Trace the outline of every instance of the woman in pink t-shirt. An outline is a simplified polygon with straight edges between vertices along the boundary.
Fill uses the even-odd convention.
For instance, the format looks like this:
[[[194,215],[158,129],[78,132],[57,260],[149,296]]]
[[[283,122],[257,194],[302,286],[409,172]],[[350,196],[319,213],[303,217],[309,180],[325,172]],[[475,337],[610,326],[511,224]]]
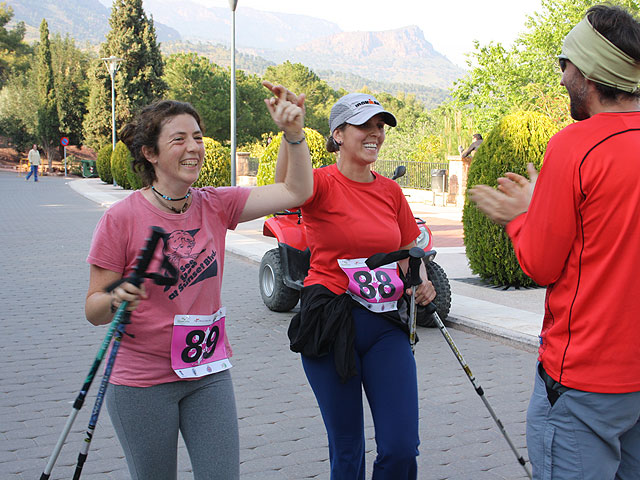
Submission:
[[[87,319],[94,325],[110,324],[115,309],[124,301],[130,302],[131,321],[121,345],[106,394],[107,406],[133,479],[175,479],[177,475],[177,439],[180,430],[188,449],[195,479],[239,479],[239,447],[237,417],[229,366],[230,350],[224,330],[225,311],[220,299],[226,230],[235,228],[238,223],[301,204],[312,194],[313,180],[309,150],[304,140],[304,95],[296,96],[283,87],[263,82],[275,96],[265,101],[269,112],[287,140],[281,146],[289,158],[286,179],[273,185],[254,187],[192,188],[202,166],[205,152],[199,115],[190,104],[167,100],[156,102],[143,109],[135,120],[125,126],[120,136],[133,155],[133,168],[140,176],[145,186],[106,211],[96,228],[89,255],[90,279],[85,308]],[[165,229],[164,252],[179,272],[178,284],[169,287],[148,283],[138,288],[126,281],[109,293],[104,291],[107,286],[131,274],[139,251],[153,226]]]

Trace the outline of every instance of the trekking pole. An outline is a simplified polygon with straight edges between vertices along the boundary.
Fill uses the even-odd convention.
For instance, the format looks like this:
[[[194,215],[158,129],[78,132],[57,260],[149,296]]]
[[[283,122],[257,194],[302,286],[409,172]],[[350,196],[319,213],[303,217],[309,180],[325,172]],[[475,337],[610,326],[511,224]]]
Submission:
[[[104,340],[96,356],[79,394],[74,403],[72,411],[58,440],[47,464],[39,480],[48,480],[73,423],[84,403],[86,396],[101,362],[110,343],[115,333],[118,347],[114,342],[100,388],[103,397],[105,388],[104,375],[108,379],[115,357],[113,350],[117,352],[125,327],[128,322],[126,309],[129,302],[123,301],[116,311]],[[108,286],[105,291],[111,291],[126,281],[139,285],[144,278],[150,278],[158,285],[174,285],[177,280],[177,269],[169,262],[167,257],[163,256],[161,267],[166,270],[166,276],[154,273],[146,273],[151,261],[158,242],[165,234],[161,228],[153,227],[151,236],[142,250],[131,278],[124,278]],[[109,369],[109,375],[105,372]],[[95,419],[97,423],[97,414]]]
[[[114,333],[122,318],[119,308],[110,324],[106,335],[98,352],[82,387],[73,405],[72,411],[58,440],[46,466],[39,480],[48,480],[56,461],[73,424],[78,414],[84,403],[86,396],[98,369],[105,355]]]
[[[432,315],[437,325],[452,351],[468,377],[476,392],[480,397],[513,452],[517,459],[524,469],[529,479],[531,479],[532,475],[526,463],[526,460],[520,455],[505,429],[502,423],[489,403],[484,394],[483,388],[478,384],[468,365],[451,337],[443,322],[440,318],[433,303],[430,303],[427,307],[427,312]]]
[[[101,409],[108,384],[117,353],[121,343],[122,338],[125,332],[126,325],[130,321],[127,319],[119,323],[118,328],[115,333],[114,339],[112,347],[101,383],[98,391],[82,448],[78,456],[76,468],[74,473],[73,480],[79,480],[85,462],[88,456],[88,452],[97,423],[99,414]],[[129,302],[124,301],[119,308],[124,310]],[[126,312],[125,317],[130,316]]]
[[[417,312],[415,298],[417,286],[421,284],[422,281],[420,277],[420,265],[425,254],[424,250],[418,247],[414,247],[409,250],[409,282],[412,292],[410,302],[409,329],[409,339],[412,352],[415,356],[416,333],[417,327]]]
[[[428,314],[431,314],[441,332],[463,369],[475,390],[480,397],[520,464],[525,471],[530,480],[532,475],[526,463],[526,461],[519,453],[506,431],[502,423],[486,398],[482,387],[476,383],[476,380],[472,373],[470,368],[464,359],[437,312],[435,304],[432,302],[425,307]],[[400,260],[409,257],[410,273],[410,281],[412,288],[412,303],[410,311],[410,342],[412,323],[414,330],[414,342],[415,340],[415,283],[414,272],[419,272],[419,263],[420,259],[417,252],[411,253],[414,249],[421,250],[417,247],[414,247],[410,250],[401,250],[396,252],[376,254],[368,258],[365,263],[371,269],[373,269],[391,262]],[[419,278],[417,284],[421,284]]]
[[[114,336],[114,340],[110,354],[96,399],[85,437],[83,446],[79,454],[73,480],[79,480],[90,446],[108,385],[111,373],[126,327],[129,322],[130,313],[125,311],[128,302],[122,302],[119,308],[124,312],[125,318],[119,325]],[[126,279],[122,279],[108,287],[109,290],[126,281],[138,287],[142,284],[144,278],[152,278],[156,283],[168,285],[177,283],[177,272],[168,261],[167,257],[163,256],[163,266],[173,274],[165,277],[154,274],[147,274],[147,269],[152,259],[159,240],[165,236],[164,231],[158,227],[152,227],[152,235],[147,241],[146,246],[142,249],[136,266],[132,275]]]

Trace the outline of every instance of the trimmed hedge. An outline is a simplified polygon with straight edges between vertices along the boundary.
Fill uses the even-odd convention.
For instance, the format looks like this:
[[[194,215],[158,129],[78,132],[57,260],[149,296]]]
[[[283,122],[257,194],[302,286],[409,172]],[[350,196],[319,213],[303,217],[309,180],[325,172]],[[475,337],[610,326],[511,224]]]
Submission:
[[[111,171],[111,165],[112,145],[108,144],[99,149],[97,156],[96,165],[98,174],[102,181],[109,184],[113,184],[113,177]]]
[[[205,158],[198,178],[193,187],[213,186],[216,187],[230,185],[231,179],[230,149],[223,146],[220,142],[208,137],[203,138],[205,149]]]
[[[112,175],[118,185],[125,189],[129,189],[136,190],[142,188],[142,182],[138,175],[132,171],[132,164],[133,158],[127,146],[123,142],[118,141],[115,148],[111,156],[111,169]]]
[[[257,176],[257,185],[266,185],[274,183],[275,171],[277,160],[278,151],[282,140],[282,132],[279,132],[272,140],[266,149],[262,157],[260,158]],[[326,151],[326,144],[324,136],[315,130],[305,127],[304,131],[306,138],[306,142],[310,152],[313,168],[317,168],[335,163],[337,159],[335,155]]]
[[[469,168],[467,189],[482,183],[496,188],[498,178],[510,171],[527,176],[527,163],[532,162],[539,171],[542,164],[545,150],[550,137],[557,132],[558,128],[549,118],[539,113],[527,111],[517,113],[504,117],[499,123],[485,138],[484,142],[477,152]],[[535,286],[534,282],[524,274],[518,263],[509,238],[503,227],[492,223],[467,197],[463,210],[464,243],[471,271],[493,285],[518,287]]]

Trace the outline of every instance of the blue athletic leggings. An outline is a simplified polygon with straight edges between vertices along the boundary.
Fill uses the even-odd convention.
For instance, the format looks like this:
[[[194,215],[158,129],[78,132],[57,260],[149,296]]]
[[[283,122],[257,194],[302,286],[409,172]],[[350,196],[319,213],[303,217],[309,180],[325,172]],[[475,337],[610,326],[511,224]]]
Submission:
[[[377,448],[377,458],[374,464],[372,479],[377,480],[415,480],[417,476],[417,460],[419,440],[418,423],[418,397],[415,361],[405,332],[380,316],[360,308],[354,308],[352,312],[356,330],[355,343],[357,369],[359,373],[343,384],[336,371],[332,354],[319,358],[302,357],[303,367],[317,399],[327,431],[331,468],[331,480],[364,480],[366,475],[364,425],[362,392],[363,386],[370,406],[374,423]]]
[[[177,453],[178,431],[182,434],[190,456],[194,480],[239,480],[239,445],[237,415],[230,372],[226,370],[194,381],[178,381],[144,388],[115,385],[108,385],[106,396],[108,410],[117,435],[123,448],[132,480],[175,480],[177,476]]]

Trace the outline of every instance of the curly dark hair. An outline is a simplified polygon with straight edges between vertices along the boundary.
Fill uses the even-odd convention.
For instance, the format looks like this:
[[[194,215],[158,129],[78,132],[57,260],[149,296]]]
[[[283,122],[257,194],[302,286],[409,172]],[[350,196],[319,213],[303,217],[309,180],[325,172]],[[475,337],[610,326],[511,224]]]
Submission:
[[[143,147],[151,148],[154,153],[158,154],[158,138],[164,124],[173,117],[183,114],[191,115],[196,121],[202,131],[202,126],[199,114],[191,104],[173,100],[159,100],[143,108],[132,121],[126,124],[120,132],[119,138],[129,149],[133,157],[132,168],[140,177],[144,186],[150,186],[156,179],[154,166],[147,160],[142,151]]]

